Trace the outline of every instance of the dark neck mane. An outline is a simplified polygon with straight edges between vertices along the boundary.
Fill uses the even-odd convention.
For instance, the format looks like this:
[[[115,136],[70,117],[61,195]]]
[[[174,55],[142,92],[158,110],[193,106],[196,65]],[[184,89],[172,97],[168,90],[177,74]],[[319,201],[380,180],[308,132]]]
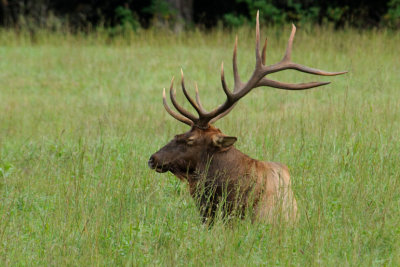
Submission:
[[[251,165],[242,163],[247,162],[256,161],[243,153],[239,150],[232,146],[232,147],[225,151],[221,151],[212,153],[209,152],[204,154],[202,158],[203,159],[198,165],[194,173],[188,175],[189,177],[185,174],[185,178],[188,178],[189,183],[206,177],[210,178],[218,176],[222,173],[229,175],[229,176],[236,175],[243,171],[240,166],[249,166]]]

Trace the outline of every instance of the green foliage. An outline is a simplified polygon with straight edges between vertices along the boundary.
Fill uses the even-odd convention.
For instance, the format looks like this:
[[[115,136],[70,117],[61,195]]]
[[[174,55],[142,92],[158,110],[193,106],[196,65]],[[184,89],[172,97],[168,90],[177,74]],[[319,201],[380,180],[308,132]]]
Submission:
[[[346,6],[344,7],[329,7],[327,11],[327,19],[334,22],[335,23],[343,22],[344,20],[344,16],[348,9],[348,7]]]
[[[298,22],[300,26],[302,24],[310,23],[314,24],[318,22],[320,11],[321,8],[317,6],[311,6],[307,8],[303,8],[301,4],[299,3],[294,3],[291,1],[288,2],[288,7],[292,9],[293,11],[288,12],[287,19],[288,21],[293,22]]]
[[[228,26],[228,27],[232,27],[236,28],[244,25],[247,20],[243,15],[238,15],[231,13],[227,13],[229,14],[225,14],[223,17],[224,24]]]
[[[169,173],[159,174],[147,168],[148,157],[175,135],[188,130],[187,126],[171,118],[162,107],[162,88],[168,86],[172,76],[178,77],[180,66],[184,69],[187,89],[194,95],[194,81],[198,83],[203,104],[209,110],[226,100],[221,88],[219,70],[221,61],[230,62],[235,34],[220,30],[184,32],[178,35],[158,30],[141,31],[131,36],[129,45],[121,35],[109,40],[107,31],[76,35],[39,32],[35,44],[24,34],[0,29],[0,266],[338,266],[400,266],[400,163],[400,90],[399,62],[397,53],[400,36],[396,31],[372,30],[359,31],[351,29],[335,31],[327,27],[313,27],[311,31],[297,30],[292,57],[295,62],[331,71],[350,70],[347,75],[332,77],[319,77],[293,71],[272,74],[271,79],[289,82],[332,81],[330,85],[303,91],[288,91],[269,88],[258,88],[245,97],[228,116],[218,122],[217,126],[226,134],[238,136],[236,147],[254,158],[285,163],[289,167],[301,217],[297,225],[253,223],[247,218],[227,225],[218,220],[211,229],[202,225],[198,212],[185,184]],[[254,67],[254,27],[238,28],[240,42],[238,53],[239,70],[242,80],[248,79]],[[269,27],[261,33],[268,36],[267,64],[278,62],[284,53],[287,39],[275,36],[289,36],[289,28]],[[225,71],[228,87],[233,85],[232,69],[226,65]],[[190,108],[182,93],[177,91],[178,102]]]
[[[251,24],[255,22],[256,11],[260,11],[260,23],[264,25],[282,25],[295,22],[299,24],[313,23],[317,23],[318,21],[320,11],[320,7],[316,6],[311,6],[307,8],[303,8],[301,3],[290,1],[287,2],[285,7],[280,7],[280,9],[274,0],[259,0],[255,1],[249,0],[235,0],[239,4],[244,4],[248,12],[248,17],[241,14],[231,13],[224,15],[224,21],[227,26],[233,26],[235,27],[240,26],[247,22]]]
[[[125,36],[129,36],[132,32],[136,33],[140,27],[138,20],[135,15],[130,9],[125,7],[120,6],[115,9],[115,15],[117,22],[118,23],[114,26],[109,28],[108,31],[110,35],[110,36],[114,37],[120,35]]]
[[[257,11],[259,10],[261,15],[260,19],[260,23],[272,23],[277,24],[281,23],[285,20],[286,16],[286,14],[276,7],[272,2],[273,1],[265,0],[259,0],[255,1],[247,0],[238,0],[246,3],[249,10],[250,15],[253,21],[255,20],[255,16]]]
[[[162,0],[152,0],[151,5],[143,9],[144,12],[152,15],[152,20],[151,25],[159,29],[168,29],[177,32],[181,31],[184,27],[184,21],[179,15],[178,11],[171,6],[171,4],[166,1]]]
[[[237,3],[245,5],[248,12],[247,17],[241,14],[233,13],[229,13],[224,15],[223,19],[225,24],[230,27],[236,27],[244,25],[246,23],[253,23],[255,20],[256,12],[260,10],[260,23],[265,24],[282,24],[286,19],[286,13],[276,7],[273,3],[273,1],[265,0],[259,0],[255,1],[251,0],[236,0]]]
[[[274,5],[272,0],[258,0],[254,1],[250,0],[237,0],[238,3],[245,3],[249,11],[250,19],[253,23],[255,20],[255,16],[257,11],[259,10],[260,12],[260,23],[264,24],[269,23],[279,24],[285,21],[286,17],[286,13],[281,10]]]
[[[289,23],[295,23],[298,25],[312,24],[310,25],[321,24],[331,24],[338,28],[350,25],[365,29],[366,27],[377,26],[380,19],[382,27],[387,25],[393,28],[398,28],[400,13],[400,4],[399,0],[391,0],[388,4],[388,10],[385,16],[381,11],[386,9],[380,5],[386,5],[386,1],[373,6],[361,4],[361,2],[358,6],[356,2],[346,3],[339,2],[329,3],[327,7],[323,4],[310,1],[299,1],[287,0],[283,1],[269,0],[235,0],[237,8],[223,16],[224,24],[230,27],[237,27],[247,23],[253,24],[255,20],[256,12],[260,10],[260,22],[264,25],[283,25]],[[375,14],[373,18],[368,17],[371,13]],[[376,15],[382,16],[377,20]]]
[[[399,29],[400,27],[400,0],[391,0],[388,4],[388,11],[384,18],[385,21],[383,22],[392,27]]]
[[[143,9],[143,11],[154,16],[167,21],[176,16],[176,10],[172,8],[168,2],[163,0],[152,0],[150,6],[147,7]]]
[[[7,162],[0,162],[0,176],[1,178],[5,178],[9,176],[10,176],[11,172],[12,174],[13,169],[13,165]]]
[[[125,7],[120,6],[115,9],[115,15],[119,25],[123,28],[125,28],[130,29],[135,31],[140,28],[140,24],[139,24],[138,20],[134,14],[131,10]]]
[[[392,0],[374,1],[370,0],[358,1],[345,1],[277,0],[236,0],[228,2],[224,0],[204,1],[182,1],[176,7],[171,1],[163,0],[139,1],[130,0],[122,1],[113,1],[97,0],[95,6],[81,1],[41,0],[9,0],[0,2],[0,26],[25,30],[35,33],[44,29],[58,30],[62,28],[67,28],[74,32],[96,28],[111,27],[110,31],[115,35],[124,35],[132,29],[136,31],[139,27],[147,28],[153,26],[177,26],[184,29],[186,25],[203,24],[207,27],[216,27],[220,22],[229,27],[238,27],[247,23],[254,23],[255,12],[259,9],[263,25],[268,24],[280,25],[288,23],[305,24],[319,24],[324,23],[333,24],[337,28],[349,25],[364,29],[378,26],[385,27],[399,28],[399,0]]]

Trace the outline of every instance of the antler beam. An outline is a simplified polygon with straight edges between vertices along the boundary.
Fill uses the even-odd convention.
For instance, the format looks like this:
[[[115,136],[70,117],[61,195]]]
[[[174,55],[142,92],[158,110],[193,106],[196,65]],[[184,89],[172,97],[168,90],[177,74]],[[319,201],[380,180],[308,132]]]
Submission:
[[[173,78],[170,89],[170,98],[174,106],[182,115],[173,112],[166,103],[165,94],[165,88],[163,94],[163,99],[164,105],[168,113],[175,118],[189,125],[201,128],[208,128],[209,124],[212,123],[225,116],[232,110],[238,101],[253,89],[258,87],[265,86],[281,89],[290,90],[303,90],[325,85],[331,83],[329,82],[289,83],[280,82],[265,78],[266,75],[285,70],[292,69],[311,74],[325,76],[332,76],[347,73],[347,71],[337,72],[329,72],[304,66],[291,61],[292,46],[296,30],[296,26],[292,25],[292,29],[284,56],[280,62],[267,66],[265,65],[267,42],[266,38],[261,55],[260,52],[260,41],[259,18],[259,12],[257,12],[256,23],[256,45],[255,50],[256,62],[254,71],[249,80],[245,84],[241,80],[238,72],[237,61],[237,45],[238,39],[236,35],[233,53],[233,67],[234,85],[233,92],[230,91],[226,83],[224,75],[224,67],[222,62],[221,67],[221,81],[223,90],[226,96],[226,101],[220,106],[209,112],[205,110],[201,103],[196,83],[196,102],[191,98],[186,89],[184,83],[183,71],[181,70],[182,75],[181,82],[183,93],[193,107],[197,112],[199,116],[198,118],[182,107],[176,102],[175,91],[173,88]]]

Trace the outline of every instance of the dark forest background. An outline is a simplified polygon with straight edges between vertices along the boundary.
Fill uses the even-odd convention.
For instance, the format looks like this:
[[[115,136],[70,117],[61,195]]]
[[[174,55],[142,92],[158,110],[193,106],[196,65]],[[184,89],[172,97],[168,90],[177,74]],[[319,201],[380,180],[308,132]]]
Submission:
[[[75,0],[0,0],[0,27],[15,28],[44,28],[56,30],[61,27],[68,27],[72,30],[85,30],[98,27],[103,27],[113,29],[134,29],[154,27],[168,27],[176,30],[192,28],[198,26],[205,28],[211,28],[216,26],[235,27],[254,21],[256,10],[260,10],[261,19],[263,24],[280,24],[291,22],[298,24],[330,24],[337,28],[350,26],[359,28],[388,27],[398,29],[400,25],[400,0],[360,0],[356,1],[348,0],[315,1],[307,0],[282,0],[233,0],[229,1],[221,0],[118,0],[114,1],[96,0],[79,1]]]

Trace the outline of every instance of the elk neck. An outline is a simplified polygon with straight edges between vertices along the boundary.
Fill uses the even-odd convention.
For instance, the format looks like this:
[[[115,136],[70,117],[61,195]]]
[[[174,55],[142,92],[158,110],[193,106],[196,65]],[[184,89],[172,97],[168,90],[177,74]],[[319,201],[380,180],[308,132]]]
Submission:
[[[196,176],[191,178],[197,179],[196,180],[202,177],[206,177],[209,179],[216,179],[217,177],[224,178],[220,175],[226,176],[224,180],[229,177],[236,177],[241,174],[246,172],[245,167],[246,169],[250,166],[254,164],[251,164],[256,161],[240,151],[233,146],[228,149],[224,151],[220,151],[208,152],[203,156],[203,160],[198,164],[196,172]]]

